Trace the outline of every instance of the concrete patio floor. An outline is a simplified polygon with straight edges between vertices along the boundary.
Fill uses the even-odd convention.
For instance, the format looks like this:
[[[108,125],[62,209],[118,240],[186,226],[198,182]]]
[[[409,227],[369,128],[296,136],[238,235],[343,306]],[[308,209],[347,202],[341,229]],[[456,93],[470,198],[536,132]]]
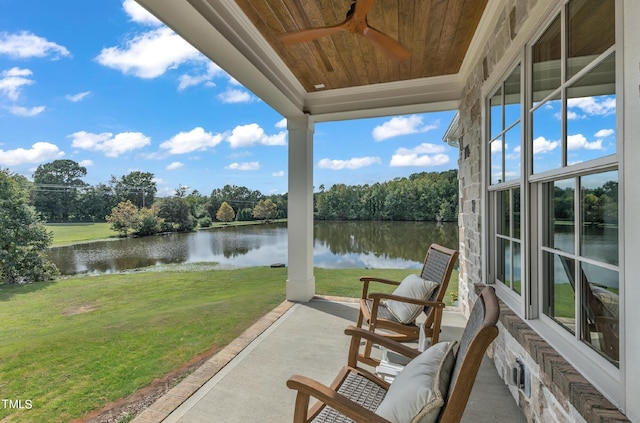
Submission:
[[[273,422],[292,422],[295,393],[286,387],[286,381],[292,374],[302,374],[326,384],[331,382],[340,368],[346,363],[349,339],[343,332],[346,327],[355,322],[357,315],[357,302],[315,299],[308,303],[284,303],[249,329],[240,337],[133,420],[137,423],[177,422],[184,423],[214,422],[220,423]],[[498,374],[491,360],[485,356],[464,415],[463,422],[488,422],[492,421],[527,422],[525,417]],[[459,339],[466,321],[463,315],[456,311],[447,310],[444,314],[441,340]]]

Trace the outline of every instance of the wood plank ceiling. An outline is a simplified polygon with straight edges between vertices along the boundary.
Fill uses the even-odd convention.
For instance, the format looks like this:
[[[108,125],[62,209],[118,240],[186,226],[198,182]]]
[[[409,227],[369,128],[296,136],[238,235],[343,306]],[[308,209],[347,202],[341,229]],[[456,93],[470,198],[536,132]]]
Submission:
[[[310,41],[292,45],[284,45],[280,39],[283,34],[310,28],[332,26],[343,22],[353,0],[235,0],[238,5],[292,72],[307,92],[311,92],[455,74],[459,71],[488,0],[376,0],[366,16],[368,25],[395,39],[411,51],[410,58],[400,62],[390,60],[363,37],[349,32],[342,32]]]

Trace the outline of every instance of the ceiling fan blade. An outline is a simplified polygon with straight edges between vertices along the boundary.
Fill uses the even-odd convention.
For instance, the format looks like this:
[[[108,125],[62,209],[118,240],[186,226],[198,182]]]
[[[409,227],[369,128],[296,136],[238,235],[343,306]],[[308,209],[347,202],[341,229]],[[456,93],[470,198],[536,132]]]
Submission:
[[[371,27],[367,27],[363,32],[362,35],[366,38],[377,48],[390,59],[396,61],[401,61],[405,60],[410,56],[411,52],[397,41],[385,34]]]
[[[310,41],[342,31],[347,31],[342,24],[337,25],[328,27],[314,28],[285,34],[280,37],[280,40],[285,44],[294,44],[303,42]]]
[[[375,0],[355,0],[354,18],[360,17],[364,18],[365,17],[375,1]]]

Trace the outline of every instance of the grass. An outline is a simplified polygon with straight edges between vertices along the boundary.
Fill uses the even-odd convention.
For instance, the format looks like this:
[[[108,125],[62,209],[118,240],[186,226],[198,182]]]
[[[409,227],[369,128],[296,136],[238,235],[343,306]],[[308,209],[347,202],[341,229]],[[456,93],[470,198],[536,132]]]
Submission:
[[[118,238],[118,233],[111,230],[109,223],[97,223],[93,224],[52,224],[46,225],[47,229],[53,232],[53,241],[52,246],[61,246],[84,242],[114,238]]]
[[[0,286],[0,358],[0,387],[2,398],[32,400],[33,407],[28,410],[14,410],[0,407],[0,421],[9,415],[12,423],[41,421],[64,422],[77,418],[110,402],[127,396],[196,356],[216,346],[224,347],[258,319],[285,299],[286,268],[267,268],[261,267],[232,270],[140,272],[135,273],[61,279],[54,283],[19,286]],[[358,269],[332,270],[315,268],[316,290],[319,294],[357,297],[361,294],[358,278],[366,272]],[[408,275],[408,270],[374,270],[365,273],[375,276],[398,279]],[[449,292],[457,288],[457,273],[449,285]]]

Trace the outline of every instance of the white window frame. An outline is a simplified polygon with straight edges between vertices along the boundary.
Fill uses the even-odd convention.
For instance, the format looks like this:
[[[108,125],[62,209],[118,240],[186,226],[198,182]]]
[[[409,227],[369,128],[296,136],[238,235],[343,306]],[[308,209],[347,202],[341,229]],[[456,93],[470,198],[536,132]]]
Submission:
[[[541,311],[543,292],[541,284],[533,283],[541,273],[541,257],[542,225],[538,225],[539,219],[539,206],[542,202],[542,183],[555,180],[560,175],[565,178],[615,169],[618,173],[619,191],[619,226],[623,229],[624,175],[622,166],[623,138],[623,49],[620,40],[622,16],[622,0],[616,0],[616,44],[599,57],[598,61],[616,50],[616,154],[588,161],[580,165],[572,165],[570,174],[564,169],[553,170],[538,174],[532,174],[531,129],[531,117],[528,110],[532,95],[531,54],[532,47],[559,14],[564,24],[567,0],[549,6],[519,35],[527,39],[511,45],[481,91],[483,102],[482,119],[483,131],[482,154],[484,166],[483,177],[484,230],[483,243],[485,250],[483,261],[485,282],[493,284],[501,300],[505,303],[580,371],[588,380],[621,409],[625,409],[624,296],[624,237],[621,229],[619,239],[619,286],[622,299],[620,313],[620,360],[619,367],[614,366],[590,347],[579,340]],[[490,113],[490,98],[519,62],[521,66],[522,89],[521,126],[522,133],[521,144],[522,157],[520,179],[491,185],[489,140],[491,135],[488,125]],[[521,201],[521,226],[522,282],[521,295],[517,294],[504,284],[495,282],[494,268],[496,240],[495,204],[488,204],[494,197],[490,192],[515,187],[520,185]],[[592,63],[571,78],[573,82],[596,65]],[[565,36],[563,32],[563,57],[566,44]]]

